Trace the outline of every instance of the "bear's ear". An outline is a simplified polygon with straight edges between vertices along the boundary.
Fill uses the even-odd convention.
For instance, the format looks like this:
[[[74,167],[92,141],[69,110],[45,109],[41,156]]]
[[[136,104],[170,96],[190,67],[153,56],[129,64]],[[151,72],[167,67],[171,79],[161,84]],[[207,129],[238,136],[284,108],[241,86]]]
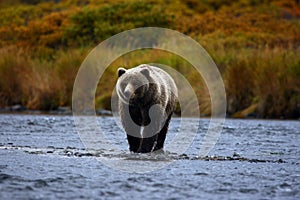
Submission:
[[[150,74],[148,69],[143,69],[140,71],[144,76],[149,77]]]
[[[119,69],[118,67],[118,77],[121,77],[127,70],[124,68],[120,67]]]

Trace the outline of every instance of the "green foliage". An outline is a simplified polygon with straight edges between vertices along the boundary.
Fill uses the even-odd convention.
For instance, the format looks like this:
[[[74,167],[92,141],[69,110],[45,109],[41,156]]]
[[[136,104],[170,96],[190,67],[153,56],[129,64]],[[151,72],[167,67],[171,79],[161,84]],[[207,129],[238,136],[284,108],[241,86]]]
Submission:
[[[171,16],[163,12],[163,8],[156,6],[153,4],[141,1],[137,1],[135,2],[114,4],[112,5],[107,5],[100,8],[88,6],[70,16],[71,21],[70,25],[65,28],[65,32],[64,37],[68,44],[73,44],[81,46],[92,43],[96,44],[105,39],[120,32],[130,29],[140,27],[156,26],[163,27],[170,27],[171,21]]]

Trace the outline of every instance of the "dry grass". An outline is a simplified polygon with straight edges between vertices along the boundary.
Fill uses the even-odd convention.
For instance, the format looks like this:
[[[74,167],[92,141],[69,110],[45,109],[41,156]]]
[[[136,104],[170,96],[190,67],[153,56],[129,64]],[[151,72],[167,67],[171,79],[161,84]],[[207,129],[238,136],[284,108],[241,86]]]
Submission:
[[[248,49],[240,50],[220,48],[215,52],[214,57],[223,74],[227,95],[227,101],[228,113],[239,117],[236,113],[249,111],[254,112],[263,117],[277,118],[282,117],[292,118],[297,117],[299,112],[300,92],[300,53],[292,48],[270,48],[267,47],[258,49]],[[2,107],[15,104],[21,104],[31,109],[51,110],[61,106],[71,106],[72,89],[77,71],[83,59],[87,55],[87,50],[71,50],[66,52],[61,51],[56,54],[55,59],[50,62],[48,61],[35,59],[29,56],[28,50],[12,48],[7,48],[0,51],[1,58],[0,65],[0,104]],[[128,68],[136,66],[142,63],[159,63],[171,66],[185,76],[192,86],[198,98],[201,113],[205,115],[209,115],[211,111],[210,96],[206,86],[201,77],[186,61],[171,54],[166,52],[155,50],[146,50],[129,53],[116,60],[106,71],[99,82],[96,94],[96,107],[101,108],[110,109],[110,98],[114,85],[117,79],[116,72],[118,67],[123,66]]]
[[[266,47],[261,49],[249,50],[245,52],[236,52],[235,60],[228,63],[228,66],[225,71],[224,79],[226,83],[226,88],[228,100],[228,111],[232,114],[247,108],[254,104],[258,104],[256,112],[263,117],[277,118],[282,117],[291,118],[296,117],[299,113],[300,92],[299,88],[300,72],[300,52],[292,48],[271,48]]]
[[[2,107],[15,104],[20,104],[30,109],[49,110],[55,109],[59,106],[70,105],[71,101],[72,88],[78,68],[85,54],[80,54],[79,51],[72,51],[68,53],[62,53],[58,54],[58,58],[53,62],[47,62],[44,60],[33,59],[27,51],[23,49],[12,48],[0,49],[1,62],[0,60],[0,86],[1,90],[0,97],[0,104]]]

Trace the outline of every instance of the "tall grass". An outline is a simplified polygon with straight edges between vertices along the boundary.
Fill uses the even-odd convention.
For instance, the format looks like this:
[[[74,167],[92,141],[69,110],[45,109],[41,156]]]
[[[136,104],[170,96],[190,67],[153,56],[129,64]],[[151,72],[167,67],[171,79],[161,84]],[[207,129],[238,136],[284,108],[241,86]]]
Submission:
[[[224,79],[226,84],[228,107],[228,112],[232,114],[250,107],[250,106],[257,105],[256,109],[252,110],[262,117],[277,118],[281,117],[288,118],[294,118],[300,115],[300,83],[300,55],[299,50],[295,50],[294,48],[271,48],[265,47],[265,48],[240,51],[232,50],[231,54],[235,55],[235,59],[227,63],[227,67],[225,71]]]
[[[8,105],[19,103],[23,102],[23,94],[21,81],[21,76],[26,73],[31,65],[31,60],[24,55],[22,55],[23,51],[18,51],[14,48],[7,48],[5,49],[1,49],[0,53],[1,57],[0,62],[0,104],[2,107]]]
[[[259,49],[245,49],[241,50],[220,48],[214,55],[214,59],[222,72],[227,94],[227,106],[229,114],[241,117],[253,112],[262,117],[275,118],[283,117],[288,118],[294,118],[299,116],[300,106],[300,53],[292,48],[271,48],[266,47]],[[31,109],[51,110],[61,106],[70,106],[73,86],[77,71],[80,65],[87,53],[87,50],[71,50],[66,52],[62,51],[57,53],[55,57],[51,62],[30,57],[26,50],[11,48],[7,48],[0,51],[1,58],[0,63],[0,104],[2,107],[15,104],[21,104]],[[110,109],[110,98],[117,78],[116,74],[117,68],[121,66],[129,68],[133,67],[142,63],[160,63],[173,67],[186,77],[192,86],[198,98],[201,114],[210,115],[210,95],[200,75],[184,60],[166,52],[155,50],[145,50],[130,53],[121,57],[111,64],[102,77],[99,82],[96,94],[96,107],[101,108]],[[225,58],[235,58],[233,59],[223,59]]]
[[[70,105],[71,101],[72,88],[78,68],[85,54],[82,54],[76,51],[71,51],[67,53],[59,53],[55,61],[51,62],[30,57],[30,53],[24,49],[10,48],[0,49],[0,57],[2,58],[0,61],[0,104],[2,107],[16,104],[20,104],[30,109],[49,110],[55,109],[59,106]]]

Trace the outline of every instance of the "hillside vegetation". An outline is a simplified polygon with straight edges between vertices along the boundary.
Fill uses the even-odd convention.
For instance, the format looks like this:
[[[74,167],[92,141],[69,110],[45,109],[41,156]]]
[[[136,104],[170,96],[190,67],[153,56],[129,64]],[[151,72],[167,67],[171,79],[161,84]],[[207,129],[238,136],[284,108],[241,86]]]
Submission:
[[[107,0],[103,1],[91,0],[10,0],[0,2],[0,107],[5,107],[17,104],[21,104],[29,109],[48,110],[56,109],[60,106],[71,106],[72,86],[81,63],[87,55],[97,44],[115,34],[132,28],[153,26],[169,28],[184,33],[197,41],[209,52],[222,74],[227,94],[227,107],[229,116],[238,117],[254,116],[265,118],[300,118],[300,3],[296,0],[239,0],[235,1],[227,0],[152,0],[148,1],[136,0],[123,1],[119,0]],[[112,80],[116,81],[116,70],[118,66],[132,67],[141,63],[162,63],[173,67],[184,75],[192,85],[198,97],[202,114],[210,115],[210,97],[206,87],[201,78],[186,61],[172,54],[156,50],[144,50],[130,53],[121,57],[112,64],[101,79],[96,94],[96,108],[110,109],[110,97],[114,86]]]

